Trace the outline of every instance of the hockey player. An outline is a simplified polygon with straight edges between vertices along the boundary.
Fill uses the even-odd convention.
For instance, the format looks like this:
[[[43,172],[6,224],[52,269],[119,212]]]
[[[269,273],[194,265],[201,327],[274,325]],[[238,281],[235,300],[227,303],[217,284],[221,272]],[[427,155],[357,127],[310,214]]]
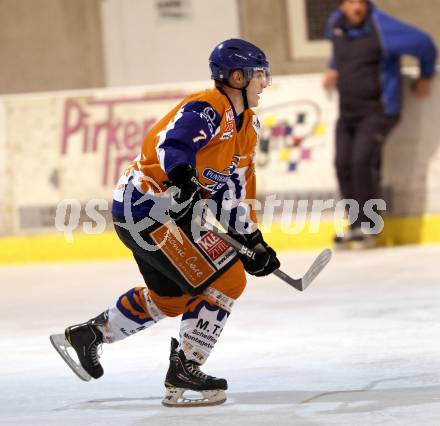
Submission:
[[[82,324],[67,327],[64,335],[51,336],[52,343],[71,368],[83,379],[98,378],[104,375],[97,351],[101,343],[112,343],[149,327],[165,317],[182,315],[179,340],[171,339],[170,365],[165,379],[166,392],[163,405],[212,405],[226,401],[227,380],[205,374],[200,367],[207,359],[228,319],[235,300],[242,294],[246,283],[245,271],[255,276],[263,276],[271,273],[280,266],[275,251],[266,244],[257,226],[252,201],[255,197],[254,154],[259,132],[259,121],[251,109],[258,105],[260,94],[270,83],[269,63],[261,50],[245,40],[229,39],[215,47],[209,58],[211,77],[215,82],[214,88],[188,96],[159,121],[146,136],[140,154],[120,179],[114,193],[113,211],[116,233],[132,252],[147,286],[130,289],[102,314]],[[233,236],[257,253],[253,259],[241,256],[212,233],[206,230],[197,235],[192,232],[198,215],[195,208],[202,198],[219,207],[217,214],[225,212],[225,200],[229,201],[228,222]],[[189,399],[184,396],[185,390],[200,391],[200,399]],[[73,346],[78,356],[80,365],[68,355],[67,346]],[[163,201],[169,199],[170,192],[172,197],[164,219]]]

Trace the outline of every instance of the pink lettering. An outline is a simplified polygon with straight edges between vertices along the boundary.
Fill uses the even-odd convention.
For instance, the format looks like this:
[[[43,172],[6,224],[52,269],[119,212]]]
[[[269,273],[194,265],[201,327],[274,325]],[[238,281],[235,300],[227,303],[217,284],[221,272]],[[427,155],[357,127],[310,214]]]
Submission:
[[[66,101],[64,108],[63,133],[62,136],[62,145],[61,154],[64,155],[67,153],[67,148],[70,136],[78,132],[83,132],[83,152],[88,152],[88,127],[85,121],[89,115],[85,112],[83,110],[80,103],[76,101],[70,99]]]
[[[118,106],[129,103],[139,103],[157,101],[181,99],[182,93],[173,95],[155,95],[142,97],[111,99],[93,99],[89,100],[75,99],[67,99],[64,106],[61,146],[61,155],[68,155],[71,142],[80,140],[82,144],[82,153],[97,152],[102,153],[101,174],[101,180],[103,185],[115,184],[124,170],[140,151],[144,137],[156,122],[156,117],[148,117],[141,120],[130,118],[123,120],[116,118]],[[95,116],[101,117],[96,120]]]

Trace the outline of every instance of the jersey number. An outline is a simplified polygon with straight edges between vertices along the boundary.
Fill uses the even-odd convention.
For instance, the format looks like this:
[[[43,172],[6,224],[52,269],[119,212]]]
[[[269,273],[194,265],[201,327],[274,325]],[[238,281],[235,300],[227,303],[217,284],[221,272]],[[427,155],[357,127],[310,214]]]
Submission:
[[[200,136],[194,137],[193,140],[194,143],[197,143],[198,141],[207,139],[207,135],[205,131],[201,129],[199,132]]]

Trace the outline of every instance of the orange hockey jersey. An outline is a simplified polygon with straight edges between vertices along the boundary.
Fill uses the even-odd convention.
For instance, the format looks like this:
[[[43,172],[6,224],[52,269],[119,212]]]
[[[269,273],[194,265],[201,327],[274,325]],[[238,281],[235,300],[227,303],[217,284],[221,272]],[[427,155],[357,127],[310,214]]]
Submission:
[[[202,197],[213,199],[220,207],[225,200],[233,211],[231,222],[235,221],[237,214],[246,216],[251,227],[255,229],[256,218],[252,203],[256,196],[254,156],[260,129],[259,121],[253,111],[248,109],[240,116],[236,115],[233,105],[225,94],[216,88],[189,95],[151,128],[144,140],[141,153],[131,164],[119,180],[114,192],[113,215],[123,217],[127,207],[131,208],[132,217],[140,217],[148,215],[148,210],[151,206],[147,203],[135,204],[146,192],[160,197],[166,190],[164,183],[167,179],[167,173],[180,164],[190,163],[197,169],[197,179],[204,189]],[[130,181],[135,186],[128,200],[123,196]],[[236,212],[238,201],[245,201],[240,208],[245,211]],[[234,227],[234,223],[229,224]]]

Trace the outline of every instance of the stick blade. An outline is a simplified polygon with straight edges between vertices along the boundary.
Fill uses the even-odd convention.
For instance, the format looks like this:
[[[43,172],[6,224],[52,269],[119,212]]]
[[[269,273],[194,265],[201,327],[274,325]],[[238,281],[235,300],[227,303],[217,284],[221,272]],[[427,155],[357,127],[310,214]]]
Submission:
[[[306,273],[302,279],[302,286],[301,291],[304,291],[320,273],[325,267],[329,262],[332,256],[332,251],[329,249],[324,249],[315,260]]]

